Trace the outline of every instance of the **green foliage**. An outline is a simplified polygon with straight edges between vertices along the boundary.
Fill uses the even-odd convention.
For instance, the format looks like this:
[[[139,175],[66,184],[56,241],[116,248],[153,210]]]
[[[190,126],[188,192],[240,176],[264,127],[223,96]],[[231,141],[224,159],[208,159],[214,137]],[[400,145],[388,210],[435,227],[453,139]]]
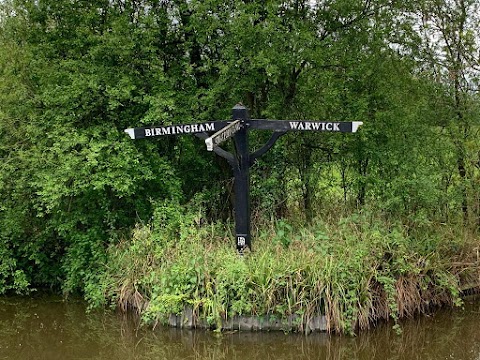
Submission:
[[[280,220],[277,224],[275,234],[275,236],[273,240],[274,242],[283,245],[286,249],[291,244],[292,238],[291,240],[292,232],[292,227],[284,221]]]
[[[20,294],[24,293],[28,293],[30,290],[30,284],[24,271],[18,268],[16,260],[11,251],[3,246],[0,246],[0,257],[2,260],[0,267],[0,294],[5,294],[6,292],[13,291]]]
[[[152,76],[144,71],[156,72],[157,67],[146,58],[150,50],[137,47],[139,39],[149,41],[130,24],[127,15],[113,9],[108,21],[95,5],[83,7],[64,7],[58,2],[43,5],[26,2],[15,6],[25,6],[25,17],[13,16],[7,19],[3,27],[1,41],[5,47],[1,55],[2,94],[0,116],[0,152],[5,159],[0,170],[2,195],[1,238],[11,252],[16,265],[30,283],[42,286],[61,286],[65,292],[79,290],[105,259],[105,248],[109,241],[115,241],[121,232],[133,227],[137,218],[148,219],[153,212],[149,201],[171,197],[181,197],[181,183],[175,175],[172,164],[160,157],[147,154],[160,151],[158,144],[135,145],[124,136],[123,129],[146,116],[149,105],[146,93],[153,87],[162,88],[161,74]]]

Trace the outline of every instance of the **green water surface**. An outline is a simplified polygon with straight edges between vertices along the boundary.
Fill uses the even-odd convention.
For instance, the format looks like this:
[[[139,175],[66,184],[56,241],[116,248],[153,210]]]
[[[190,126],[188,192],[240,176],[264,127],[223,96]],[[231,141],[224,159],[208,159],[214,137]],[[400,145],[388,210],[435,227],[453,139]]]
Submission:
[[[480,360],[480,301],[466,302],[464,309],[439,311],[433,315],[409,319],[402,324],[403,332],[400,336],[392,328],[392,324],[382,324],[375,329],[354,337],[330,335],[323,333],[317,333],[306,336],[298,334],[285,334],[281,332],[261,333],[233,332],[220,335],[209,331],[190,331],[167,328],[139,329],[135,320],[121,315],[107,312],[86,312],[85,304],[81,301],[69,300],[48,296],[30,297],[0,297],[0,360],[21,359],[43,359],[47,360],[94,359],[110,360],[143,359],[195,360],[274,359],[443,359]]]

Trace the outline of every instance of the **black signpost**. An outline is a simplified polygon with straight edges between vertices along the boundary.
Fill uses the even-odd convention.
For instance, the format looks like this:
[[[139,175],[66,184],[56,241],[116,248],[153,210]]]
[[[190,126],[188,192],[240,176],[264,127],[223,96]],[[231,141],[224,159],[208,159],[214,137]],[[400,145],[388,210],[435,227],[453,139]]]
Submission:
[[[194,124],[173,125],[141,128],[131,128],[124,130],[133,139],[151,138],[170,135],[193,134],[205,141],[207,149],[226,159],[233,169],[234,178],[236,247],[240,255],[247,247],[251,250],[250,217],[249,188],[249,169],[254,164],[255,160],[267,152],[282,135],[289,131],[317,131],[355,133],[362,122],[331,122],[300,120],[274,120],[250,119],[247,108],[238,103],[232,110],[232,121],[216,121]],[[249,130],[268,130],[273,131],[271,138],[263,147],[253,153],[249,153],[248,134]],[[223,150],[219,145],[233,137],[235,148],[235,154]]]

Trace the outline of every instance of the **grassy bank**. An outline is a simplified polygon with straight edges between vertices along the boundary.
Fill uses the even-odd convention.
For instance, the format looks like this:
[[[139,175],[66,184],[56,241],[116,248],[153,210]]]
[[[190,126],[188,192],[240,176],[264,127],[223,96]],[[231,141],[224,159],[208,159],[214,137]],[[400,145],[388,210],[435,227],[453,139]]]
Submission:
[[[152,224],[137,227],[131,237],[109,248],[106,268],[97,278],[91,279],[86,294],[92,306],[105,304],[138,311],[146,322],[152,324],[167,322],[169,314],[180,313],[185,306],[192,307],[197,318],[208,321],[212,328],[220,328],[221,321],[234,315],[273,316],[283,319],[295,314],[299,320],[295,330],[303,331],[308,320],[316,315],[325,314],[329,331],[350,333],[369,328],[382,319],[390,319],[395,326],[400,318],[428,312],[438,306],[461,305],[462,290],[479,287],[480,279],[478,248],[480,240],[458,227],[392,223],[380,217],[369,214],[357,214],[317,221],[306,227],[281,221],[264,225],[254,236],[254,251],[241,257],[236,254],[231,235],[224,225],[198,225],[196,215],[169,214],[170,219],[160,218]]]

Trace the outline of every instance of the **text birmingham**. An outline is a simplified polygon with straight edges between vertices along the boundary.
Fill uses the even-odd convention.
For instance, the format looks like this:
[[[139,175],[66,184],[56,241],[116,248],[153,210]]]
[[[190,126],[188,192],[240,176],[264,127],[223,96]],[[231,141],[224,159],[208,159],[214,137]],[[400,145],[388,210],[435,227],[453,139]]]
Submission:
[[[215,123],[205,123],[203,124],[197,124],[175,125],[163,127],[151,128],[145,128],[145,136],[148,137],[153,136],[172,135],[204,132],[215,131]]]

